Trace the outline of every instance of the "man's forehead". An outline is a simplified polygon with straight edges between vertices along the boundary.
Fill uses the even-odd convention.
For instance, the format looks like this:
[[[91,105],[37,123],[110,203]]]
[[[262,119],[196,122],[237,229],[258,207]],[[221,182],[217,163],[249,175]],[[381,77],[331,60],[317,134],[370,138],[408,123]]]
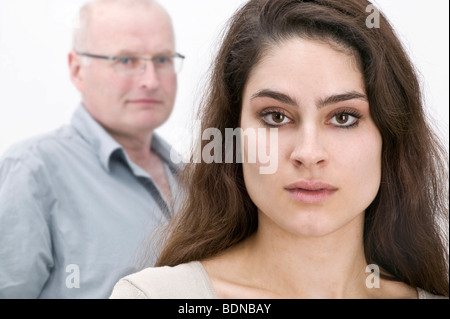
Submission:
[[[100,41],[102,37],[110,35],[117,37],[123,36],[132,37],[145,37],[146,35],[160,37],[173,38],[173,29],[170,18],[164,11],[156,10],[153,8],[143,9],[127,7],[128,8],[112,7],[107,8],[100,8],[94,12],[88,25],[88,33],[92,36],[98,37]]]
[[[128,8],[140,6],[141,8],[144,7],[161,7],[158,3],[152,0],[94,0],[92,1],[86,5],[89,11],[91,11],[104,8],[110,8],[117,7],[124,8],[122,7]]]
[[[153,5],[139,6],[127,6],[120,2],[112,2],[111,4],[101,3],[95,4],[91,9],[90,7],[89,22],[90,24],[111,22],[112,24],[117,20],[122,19],[120,20],[126,19],[136,14],[143,13],[150,16],[162,16],[162,11],[157,7]]]

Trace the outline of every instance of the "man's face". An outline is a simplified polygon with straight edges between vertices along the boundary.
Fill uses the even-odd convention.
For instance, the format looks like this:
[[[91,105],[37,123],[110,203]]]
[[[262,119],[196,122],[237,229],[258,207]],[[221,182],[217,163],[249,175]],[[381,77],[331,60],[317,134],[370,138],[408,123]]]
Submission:
[[[115,70],[115,62],[107,60],[83,57],[77,55],[72,63],[79,63],[79,69],[75,83],[82,95],[85,107],[100,124],[111,133],[122,135],[136,135],[147,134],[164,123],[170,115],[174,105],[177,87],[177,78],[175,73],[161,74],[156,71],[152,62],[148,60],[144,74],[134,75],[120,75]],[[119,5],[104,5],[93,8],[93,18],[87,28],[87,41],[85,51],[91,54],[113,56],[133,56],[151,58],[162,56],[172,56],[175,52],[174,35],[170,19],[160,7],[153,5],[149,7],[138,5],[127,7]],[[87,59],[87,63],[81,63],[83,59]]]

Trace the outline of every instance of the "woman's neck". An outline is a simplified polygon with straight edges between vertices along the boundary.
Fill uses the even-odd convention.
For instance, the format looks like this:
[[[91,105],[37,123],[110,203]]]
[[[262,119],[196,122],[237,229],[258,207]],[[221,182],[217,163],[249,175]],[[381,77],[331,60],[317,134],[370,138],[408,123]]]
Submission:
[[[365,272],[367,264],[365,260],[362,233],[362,222],[358,220],[352,221],[353,225],[326,235],[314,237],[288,233],[271,224],[269,225],[260,219],[259,227],[255,234],[218,257],[216,265],[227,269],[228,277],[222,282],[235,283],[239,286],[251,287],[253,291],[257,290],[271,294],[270,298],[352,298],[358,295],[362,298],[366,290],[365,282],[370,273]]]
[[[365,280],[369,274],[365,273],[367,264],[365,259],[363,241],[362,227],[346,227],[329,234],[317,237],[309,237],[278,232],[276,228],[271,227],[266,229],[262,224],[257,233],[248,240],[247,244],[242,247],[250,257],[246,261],[252,266],[265,265],[254,270],[261,271],[261,278],[265,277],[264,281],[270,287],[278,287],[289,290],[291,294],[312,298],[343,298],[348,295],[365,291]],[[356,220],[352,224],[358,224],[361,222]]]
[[[302,236],[298,234],[290,234],[271,225],[266,225],[264,221],[260,222],[257,232],[247,239],[217,256],[203,262],[212,280],[214,286],[219,297],[224,298],[318,298],[322,299],[341,298],[416,298],[416,290],[403,283],[390,281],[379,278],[375,264],[368,267],[365,257],[363,241],[363,213],[360,219],[355,219],[340,229],[322,236]]]

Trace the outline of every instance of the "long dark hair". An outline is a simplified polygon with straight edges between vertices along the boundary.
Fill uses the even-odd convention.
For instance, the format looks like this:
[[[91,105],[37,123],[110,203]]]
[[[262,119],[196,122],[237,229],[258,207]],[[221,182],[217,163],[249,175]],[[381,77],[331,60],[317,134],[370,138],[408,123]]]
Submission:
[[[239,128],[243,90],[250,72],[270,47],[287,38],[301,37],[326,41],[344,46],[356,52],[364,78],[372,117],[380,132],[383,140],[381,185],[376,198],[365,211],[364,242],[367,262],[379,265],[389,277],[437,294],[448,296],[448,159],[446,151],[430,127],[424,112],[420,87],[415,70],[390,24],[380,12],[379,27],[371,28],[366,24],[369,14],[366,9],[370,2],[363,0],[326,0],[306,1],[284,0],[250,0],[236,12],[232,18],[211,71],[208,87],[200,109],[202,133],[205,128],[218,128],[225,137],[225,128]],[[164,245],[156,266],[174,265],[213,256],[253,234],[258,228],[257,210],[247,193],[244,183],[241,163],[225,163],[224,157],[221,163],[189,163],[183,173],[183,180],[187,195],[183,207],[169,225],[169,237],[164,239]],[[203,147],[209,141],[201,141]]]

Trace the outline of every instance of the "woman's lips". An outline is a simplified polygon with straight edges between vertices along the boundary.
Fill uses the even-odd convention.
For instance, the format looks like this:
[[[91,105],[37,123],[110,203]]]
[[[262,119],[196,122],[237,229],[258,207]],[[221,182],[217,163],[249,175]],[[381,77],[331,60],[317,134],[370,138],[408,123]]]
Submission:
[[[322,182],[318,181],[300,181],[293,183],[286,186],[285,189],[291,197],[296,201],[303,202],[301,203],[315,204],[323,202],[332,196],[337,190],[337,188],[327,183]]]
[[[297,201],[305,203],[313,204],[320,203],[326,200],[330,197],[335,193],[335,191],[329,190],[317,190],[313,191],[301,189],[292,189],[287,191],[289,192],[289,193],[292,198]]]

